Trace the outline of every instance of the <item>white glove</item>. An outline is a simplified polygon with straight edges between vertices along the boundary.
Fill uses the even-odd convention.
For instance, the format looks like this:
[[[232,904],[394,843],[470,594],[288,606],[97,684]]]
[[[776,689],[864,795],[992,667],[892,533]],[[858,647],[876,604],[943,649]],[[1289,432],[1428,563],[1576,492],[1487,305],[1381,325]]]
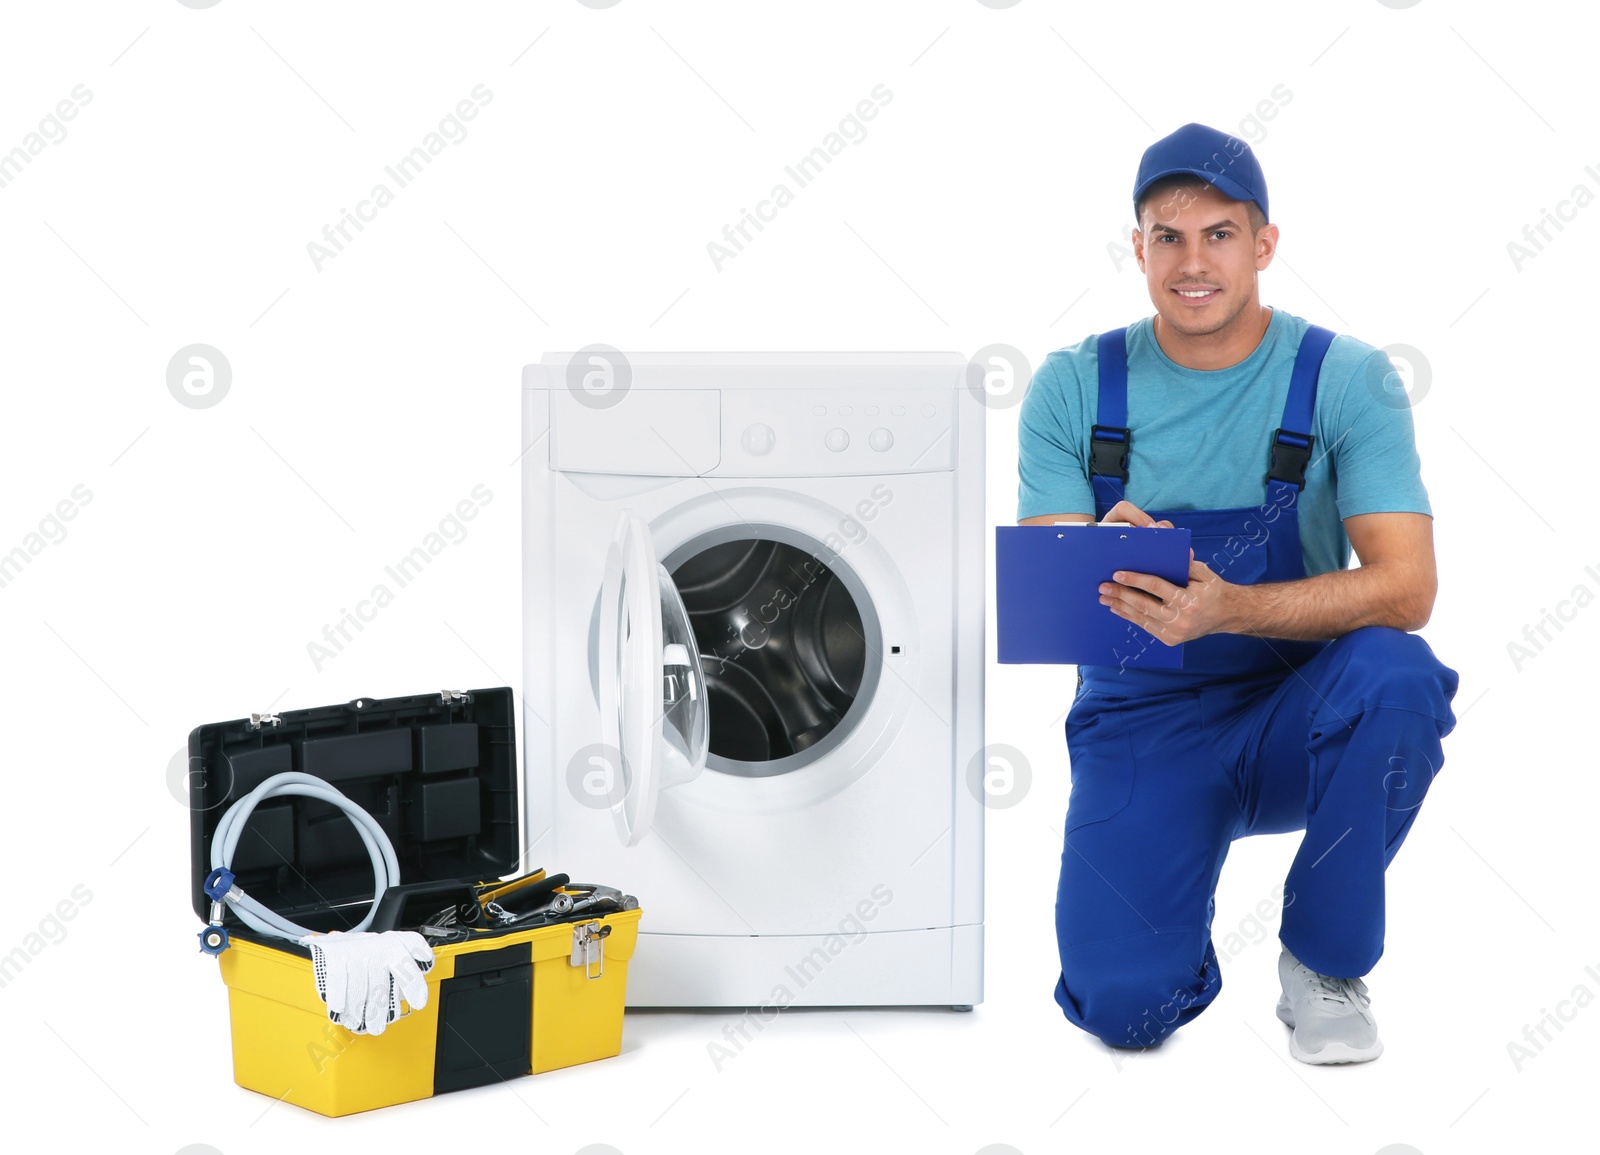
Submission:
[[[298,941],[311,949],[318,994],[327,1006],[329,1020],[357,1034],[381,1035],[389,1024],[401,1017],[401,999],[413,1010],[427,1006],[428,986],[424,976],[435,963],[432,949],[420,934],[408,931],[390,931],[381,933],[361,932],[308,935]]]

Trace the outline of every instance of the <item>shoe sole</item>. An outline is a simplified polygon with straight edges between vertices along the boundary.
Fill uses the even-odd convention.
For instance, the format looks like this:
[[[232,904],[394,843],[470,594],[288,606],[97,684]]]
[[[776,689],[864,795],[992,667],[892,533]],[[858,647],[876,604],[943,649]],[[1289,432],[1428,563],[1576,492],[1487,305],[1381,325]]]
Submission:
[[[1292,1033],[1289,1044],[1290,1054],[1298,1061],[1312,1065],[1335,1065],[1370,1061],[1382,1055],[1383,1044],[1380,1038],[1370,1047],[1360,1048],[1337,1042],[1330,1043],[1318,1052],[1306,1052],[1299,1047]],[[1293,1031],[1295,1024],[1291,1007],[1281,998],[1276,1010],[1277,1017]]]

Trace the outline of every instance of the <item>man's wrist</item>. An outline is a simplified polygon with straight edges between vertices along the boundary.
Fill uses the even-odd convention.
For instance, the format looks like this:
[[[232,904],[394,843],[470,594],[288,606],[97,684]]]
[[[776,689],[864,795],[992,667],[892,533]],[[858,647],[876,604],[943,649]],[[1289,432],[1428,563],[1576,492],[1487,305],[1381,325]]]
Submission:
[[[1228,583],[1223,586],[1222,621],[1217,633],[1244,634],[1252,632],[1250,626],[1255,599],[1253,586]]]

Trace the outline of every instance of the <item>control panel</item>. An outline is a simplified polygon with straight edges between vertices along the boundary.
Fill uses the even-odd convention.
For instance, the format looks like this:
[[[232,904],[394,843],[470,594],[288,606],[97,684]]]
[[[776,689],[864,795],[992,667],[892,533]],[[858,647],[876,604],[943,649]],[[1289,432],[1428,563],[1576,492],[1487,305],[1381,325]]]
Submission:
[[[809,389],[805,390],[721,389],[722,449],[718,476],[817,476],[944,471],[954,469],[956,457],[956,406],[963,398],[957,389],[853,389],[845,390]]]

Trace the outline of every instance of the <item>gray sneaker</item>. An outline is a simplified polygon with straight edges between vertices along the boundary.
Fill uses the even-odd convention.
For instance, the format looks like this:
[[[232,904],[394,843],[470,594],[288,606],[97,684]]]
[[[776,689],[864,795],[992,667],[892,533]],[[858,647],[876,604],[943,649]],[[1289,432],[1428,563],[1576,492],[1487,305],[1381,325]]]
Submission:
[[[1362,1062],[1377,1058],[1383,1051],[1366,986],[1360,978],[1336,978],[1320,974],[1303,965],[1284,947],[1279,959],[1279,974],[1283,992],[1276,1009],[1277,1017],[1292,1029],[1290,1052],[1295,1059],[1310,1064],[1332,1064]]]

